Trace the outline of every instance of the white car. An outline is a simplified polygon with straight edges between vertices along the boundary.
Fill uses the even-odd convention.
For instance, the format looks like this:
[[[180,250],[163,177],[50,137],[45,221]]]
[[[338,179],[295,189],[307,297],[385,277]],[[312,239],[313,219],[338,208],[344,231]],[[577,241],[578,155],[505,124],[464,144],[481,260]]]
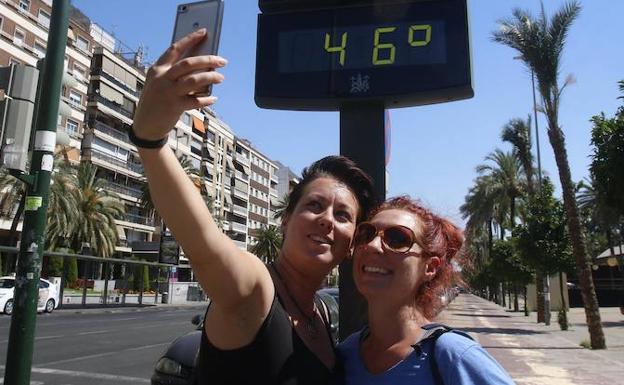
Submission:
[[[49,281],[44,279],[40,279],[39,286],[39,295],[37,307],[37,311],[50,313],[59,306],[59,291],[56,285]],[[0,277],[0,312],[10,315],[13,311],[14,297],[15,277],[11,276]]]

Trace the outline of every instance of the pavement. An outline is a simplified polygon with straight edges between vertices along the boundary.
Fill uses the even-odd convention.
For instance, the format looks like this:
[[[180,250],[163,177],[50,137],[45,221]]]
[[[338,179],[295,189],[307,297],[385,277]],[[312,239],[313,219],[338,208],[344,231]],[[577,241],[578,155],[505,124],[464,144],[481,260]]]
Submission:
[[[551,325],[537,324],[535,312],[526,317],[523,312],[514,312],[479,297],[469,294],[461,294],[438,316],[437,321],[467,332],[481,344],[506,369],[517,384],[528,385],[615,385],[624,383],[624,317],[617,308],[601,308],[601,317],[608,349],[604,350],[593,350],[582,347],[581,342],[590,340],[585,320],[584,308],[574,308],[569,311],[570,328],[566,331],[561,331],[557,322],[557,314],[553,313]]]

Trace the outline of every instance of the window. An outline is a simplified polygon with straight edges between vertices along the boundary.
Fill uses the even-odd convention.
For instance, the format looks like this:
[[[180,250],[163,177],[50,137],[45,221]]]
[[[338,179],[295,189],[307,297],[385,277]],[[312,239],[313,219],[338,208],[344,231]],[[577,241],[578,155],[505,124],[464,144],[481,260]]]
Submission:
[[[73,90],[70,90],[69,96],[70,104],[72,104],[74,106],[78,107],[82,106],[82,95],[79,93]]]
[[[40,9],[38,15],[38,23],[43,26],[47,28],[49,28],[50,22],[50,14]]]
[[[21,47],[24,43],[25,36],[24,32],[16,28],[14,33],[14,37],[13,41],[16,46],[20,46]]]
[[[89,44],[88,40],[87,40],[82,37],[78,35],[75,44],[76,48],[77,48],[86,53],[90,52],[89,51]]]
[[[13,64],[18,65],[23,64],[18,60],[16,59],[11,57],[10,59],[9,57],[9,63],[7,64],[11,65]]]
[[[35,41],[34,48],[35,53],[36,53],[39,58],[44,58],[46,54],[46,48],[45,44],[39,41]]]
[[[73,136],[77,136],[78,134],[79,125],[78,122],[75,121],[70,119],[67,119],[66,126],[66,131],[68,135]]]
[[[186,112],[185,112],[181,115],[180,120],[180,121],[187,125],[187,126],[191,126],[191,116]]]
[[[28,12],[29,10],[30,4],[30,0],[20,0],[19,2],[19,6],[20,10]]]

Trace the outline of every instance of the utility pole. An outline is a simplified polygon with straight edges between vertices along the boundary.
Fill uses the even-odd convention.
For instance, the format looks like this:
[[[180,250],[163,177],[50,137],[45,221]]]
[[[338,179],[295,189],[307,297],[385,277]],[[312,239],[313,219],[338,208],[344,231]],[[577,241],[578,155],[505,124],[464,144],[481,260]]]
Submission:
[[[69,22],[69,0],[55,0],[52,5],[50,28],[43,73],[41,80],[44,85],[39,96],[35,127],[36,127],[30,174],[14,173],[14,175],[27,184],[27,193],[23,228],[16,276],[14,308],[10,330],[4,383],[14,385],[29,385],[32,362],[40,272],[44,245],[44,238],[54,149],[56,142],[56,134],[65,52]]]

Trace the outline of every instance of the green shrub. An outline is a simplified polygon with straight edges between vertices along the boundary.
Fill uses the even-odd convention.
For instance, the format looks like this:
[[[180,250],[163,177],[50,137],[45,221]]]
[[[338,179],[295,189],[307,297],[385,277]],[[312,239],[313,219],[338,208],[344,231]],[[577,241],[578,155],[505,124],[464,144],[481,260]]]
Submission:
[[[51,277],[58,277],[62,276],[63,264],[63,257],[57,256],[50,256],[48,262],[48,276]]]
[[[149,266],[145,265],[144,267],[143,265],[143,291],[149,291],[150,289],[150,279]]]
[[[72,257],[67,259],[67,263],[69,264],[66,277],[65,276],[66,287],[72,287],[72,288],[76,286],[76,282],[78,278],[78,272],[77,259],[74,257]]]

